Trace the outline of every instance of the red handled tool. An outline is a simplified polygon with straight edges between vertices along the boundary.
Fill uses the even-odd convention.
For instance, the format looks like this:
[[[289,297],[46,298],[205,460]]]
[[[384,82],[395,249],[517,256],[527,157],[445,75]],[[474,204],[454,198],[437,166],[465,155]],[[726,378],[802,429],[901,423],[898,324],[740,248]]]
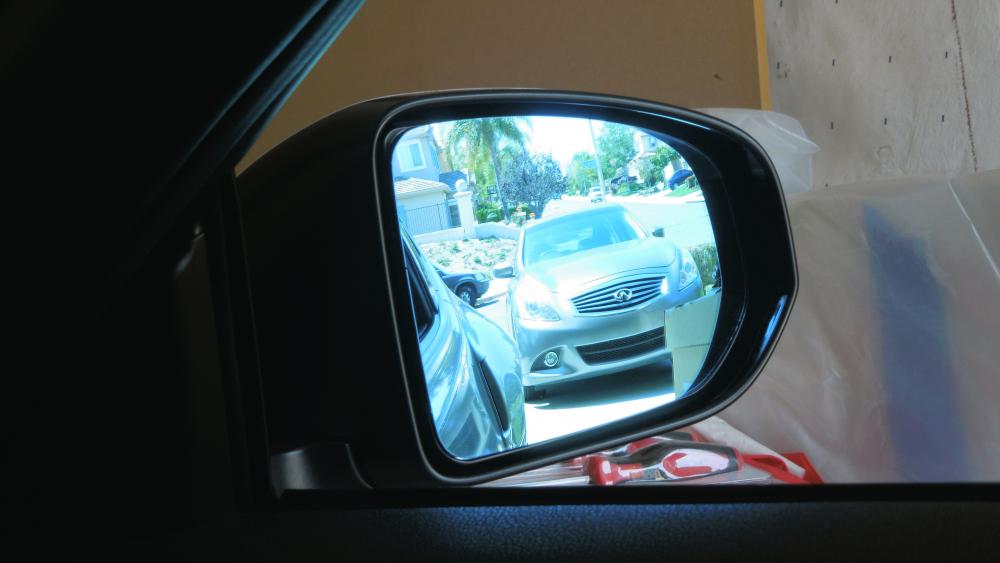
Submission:
[[[704,477],[741,470],[743,463],[742,455],[731,447],[705,443],[664,440],[652,440],[644,446],[622,455],[591,455],[584,464],[592,485],[615,485],[627,482],[647,482],[684,480]]]

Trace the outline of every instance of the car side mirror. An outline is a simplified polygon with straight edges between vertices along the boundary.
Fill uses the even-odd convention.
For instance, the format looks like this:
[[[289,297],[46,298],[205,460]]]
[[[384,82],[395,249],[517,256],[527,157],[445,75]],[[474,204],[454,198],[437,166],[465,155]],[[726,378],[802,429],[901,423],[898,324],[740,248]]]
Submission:
[[[514,276],[513,266],[509,263],[494,268],[493,273],[494,277],[498,279],[509,278],[513,278]]]
[[[708,115],[663,104],[610,96],[537,90],[473,90],[393,96],[357,104],[330,115],[278,145],[237,178],[259,356],[262,391],[270,446],[273,479],[286,478],[297,494],[353,488],[419,488],[477,484],[684,427],[715,414],[737,399],[761,372],[782,330],[798,289],[792,241],[777,175],[762,147],[742,130]],[[672,206],[655,197],[623,196],[598,206],[585,197],[564,199],[550,214],[545,206],[559,195],[599,181],[586,175],[601,161],[593,152],[573,155],[582,178],[567,178],[566,165],[529,141],[531,134],[556,138],[634,139],[643,136],[674,151],[699,180],[703,198]],[[480,134],[501,131],[503,146],[524,147],[507,159],[486,159],[486,176],[497,181],[496,193],[482,198],[448,187],[462,171],[442,172],[433,156],[442,143],[455,154],[473,149]],[[505,216],[518,205],[543,217],[520,228],[509,223],[476,221],[477,212]],[[451,289],[434,271],[436,265],[483,274],[492,271],[495,279],[461,280]],[[365,377],[331,378],[354,351],[363,351]],[[643,244],[643,225],[674,224],[661,244]],[[629,380],[655,386],[655,400],[635,401]],[[583,387],[603,378],[587,397],[587,417],[568,389]],[[683,384],[674,390],[672,360],[683,364]],[[365,330],[345,330],[345,319],[365,319]],[[720,278],[710,296],[704,294],[716,263]],[[343,186],[351,186],[351,213],[344,214]],[[462,306],[456,292],[474,296],[475,307]],[[692,337],[675,348],[670,333]],[[509,261],[519,252],[517,279]]]

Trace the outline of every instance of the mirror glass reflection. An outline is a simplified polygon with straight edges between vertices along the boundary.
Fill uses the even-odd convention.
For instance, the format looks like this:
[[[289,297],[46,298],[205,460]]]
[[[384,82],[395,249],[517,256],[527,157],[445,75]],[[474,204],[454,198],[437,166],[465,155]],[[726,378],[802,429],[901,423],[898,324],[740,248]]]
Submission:
[[[699,374],[716,327],[721,297],[719,266],[712,226],[697,176],[680,153],[652,132],[623,124],[576,118],[540,116],[507,116],[427,124],[403,132],[392,153],[392,178],[425,380],[439,441],[453,457],[470,459],[555,438],[632,416],[682,397]]]

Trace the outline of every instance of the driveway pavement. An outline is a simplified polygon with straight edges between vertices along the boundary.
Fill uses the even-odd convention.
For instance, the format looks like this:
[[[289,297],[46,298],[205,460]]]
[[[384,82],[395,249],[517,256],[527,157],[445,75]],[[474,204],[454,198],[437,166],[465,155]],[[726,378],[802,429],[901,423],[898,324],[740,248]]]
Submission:
[[[496,302],[503,297],[507,290],[510,280],[509,278],[504,278],[502,279],[492,279],[486,293],[478,298],[476,306],[481,309]]]
[[[634,370],[569,384],[549,392],[545,398],[537,402],[526,404],[525,412],[528,443],[535,443],[581,431],[625,418],[673,401],[675,397],[673,389],[671,366],[668,360],[661,363]]]
[[[535,443],[591,428],[630,416],[673,401],[674,397],[671,366],[668,361],[638,369],[560,386],[553,389],[544,399],[526,405],[525,413],[529,443]],[[510,325],[506,305],[506,295],[501,295],[492,303],[478,307],[479,311],[510,333]]]

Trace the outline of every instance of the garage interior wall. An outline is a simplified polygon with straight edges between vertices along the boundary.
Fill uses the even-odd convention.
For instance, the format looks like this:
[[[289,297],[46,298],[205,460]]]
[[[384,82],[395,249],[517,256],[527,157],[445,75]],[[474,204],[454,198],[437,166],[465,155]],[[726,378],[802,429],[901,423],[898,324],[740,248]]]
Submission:
[[[458,0],[369,0],[274,118],[237,168],[240,172],[262,154],[296,132],[336,110],[366,99],[403,92],[480,87],[526,87],[575,90],[624,95],[692,107],[764,107],[768,99],[758,78],[766,56],[759,16],[763,6],[756,0],[716,0],[708,3],[683,0],[477,0],[473,2]]]
[[[773,109],[797,118],[820,150],[814,157],[814,188],[851,183],[882,177],[969,173],[1000,168],[1000,51],[1000,1],[985,0],[766,0],[765,11],[769,72]]]

